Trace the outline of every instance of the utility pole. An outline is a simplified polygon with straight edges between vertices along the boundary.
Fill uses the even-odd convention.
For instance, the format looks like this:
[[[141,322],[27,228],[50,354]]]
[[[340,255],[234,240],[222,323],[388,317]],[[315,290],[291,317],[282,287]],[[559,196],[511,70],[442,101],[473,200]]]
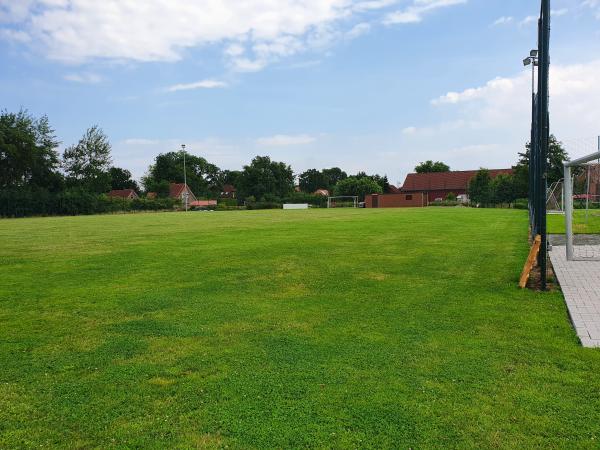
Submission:
[[[186,145],[184,144],[181,145],[183,156],[183,163],[184,185],[184,196],[185,210],[187,213],[188,209],[188,189],[187,185],[186,164],[186,153],[185,151]]]

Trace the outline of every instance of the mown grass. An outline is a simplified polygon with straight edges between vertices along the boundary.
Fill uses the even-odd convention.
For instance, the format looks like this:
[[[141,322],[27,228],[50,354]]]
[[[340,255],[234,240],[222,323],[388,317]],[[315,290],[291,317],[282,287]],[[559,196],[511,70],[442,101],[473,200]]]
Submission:
[[[527,251],[527,214],[521,210],[429,209],[407,210],[333,210],[155,214],[0,220],[0,447],[259,448],[319,447],[336,448],[597,448],[600,434],[600,352],[579,347],[560,293],[540,294],[515,288]]]
[[[594,209],[590,209],[586,215],[586,210],[575,210],[573,217],[573,232],[576,234],[600,234],[600,210]],[[565,234],[565,215],[548,215],[548,232],[552,234]]]

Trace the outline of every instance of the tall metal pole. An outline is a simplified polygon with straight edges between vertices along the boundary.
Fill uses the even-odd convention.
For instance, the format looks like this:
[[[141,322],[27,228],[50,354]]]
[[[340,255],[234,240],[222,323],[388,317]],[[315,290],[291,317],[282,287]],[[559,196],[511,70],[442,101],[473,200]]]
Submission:
[[[185,151],[186,145],[184,144],[181,145],[183,156],[183,163],[184,185],[184,196],[185,210],[187,213],[188,209],[188,190],[187,185],[186,164],[186,153]]]
[[[539,28],[539,65],[538,88],[539,136],[537,136],[539,141],[538,179],[539,233],[541,237],[541,246],[539,254],[539,262],[541,273],[541,290],[547,290],[547,233],[546,200],[547,166],[549,143],[549,72],[550,60],[549,56],[550,36],[550,19],[551,15],[550,0],[542,0]]]

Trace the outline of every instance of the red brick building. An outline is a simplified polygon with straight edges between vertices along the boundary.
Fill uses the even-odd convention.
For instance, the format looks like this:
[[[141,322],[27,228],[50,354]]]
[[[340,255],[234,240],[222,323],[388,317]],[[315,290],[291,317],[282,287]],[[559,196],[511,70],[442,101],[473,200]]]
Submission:
[[[420,174],[412,173],[407,176],[403,186],[401,189],[402,193],[425,193],[429,203],[434,202],[439,199],[444,200],[450,192],[458,196],[467,194],[468,186],[471,179],[477,174],[477,170],[470,171],[458,171]],[[501,174],[509,175],[513,173],[512,169],[496,169],[489,171],[492,178],[494,178]]]

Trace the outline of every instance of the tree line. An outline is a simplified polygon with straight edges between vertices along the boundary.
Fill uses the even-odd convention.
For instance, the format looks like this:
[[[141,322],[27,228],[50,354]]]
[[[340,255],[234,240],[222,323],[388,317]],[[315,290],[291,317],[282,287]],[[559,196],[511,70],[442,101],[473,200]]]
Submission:
[[[237,201],[255,208],[274,206],[286,201],[300,201],[322,206],[327,202],[325,197],[314,193],[321,188],[333,195],[353,195],[363,199],[366,194],[385,192],[389,186],[387,176],[369,175],[363,172],[350,176],[338,167],[320,170],[312,169],[295,176],[291,167],[283,162],[274,161],[267,156],[257,156],[240,170],[222,170],[202,157],[179,151],[161,153],[156,157],[139,184],[128,170],[114,165],[111,157],[112,147],[107,136],[99,126],[95,125],[86,130],[80,139],[59,154],[59,142],[47,116],[36,118],[24,110],[14,113],[4,111],[0,112],[0,216],[52,215],[57,214],[87,214],[125,209],[172,209],[178,201],[169,198],[170,184],[184,182],[184,157],[186,182],[197,198],[218,199],[225,185],[233,185],[237,191]],[[131,203],[106,197],[110,190],[132,189],[142,195],[152,192],[155,196]],[[300,193],[296,188],[296,177]]]

